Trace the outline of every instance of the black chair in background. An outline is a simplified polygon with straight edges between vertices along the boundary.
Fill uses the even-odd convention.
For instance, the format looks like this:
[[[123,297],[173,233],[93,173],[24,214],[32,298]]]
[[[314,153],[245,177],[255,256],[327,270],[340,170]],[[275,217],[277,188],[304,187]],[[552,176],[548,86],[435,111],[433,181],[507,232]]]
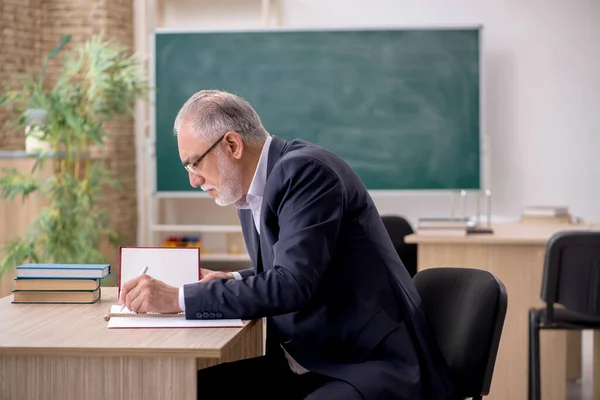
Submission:
[[[417,245],[405,243],[404,237],[415,232],[409,222],[403,217],[395,215],[384,215],[382,219],[385,227],[400,258],[408,271],[410,276],[414,277],[417,272]]]
[[[427,269],[418,272],[413,279],[422,301],[430,325],[444,357],[449,367],[455,390],[453,400],[469,398],[480,399],[489,393],[499,345],[507,309],[507,292],[502,282],[489,272],[477,269],[448,267]]]
[[[547,244],[541,293],[541,299],[546,303],[544,308],[532,308],[529,312],[529,400],[541,400],[540,363],[540,329],[552,329],[579,330],[600,328],[600,232],[578,231],[563,231],[552,236]]]

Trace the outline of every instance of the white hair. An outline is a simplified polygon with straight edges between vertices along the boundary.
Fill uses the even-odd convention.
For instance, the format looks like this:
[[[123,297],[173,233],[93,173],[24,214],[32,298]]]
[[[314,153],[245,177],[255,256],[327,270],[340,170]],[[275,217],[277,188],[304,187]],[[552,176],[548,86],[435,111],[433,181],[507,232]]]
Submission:
[[[190,97],[179,110],[174,123],[174,134],[177,135],[184,122],[191,122],[193,132],[198,138],[210,142],[217,140],[228,131],[234,131],[240,134],[244,143],[251,147],[260,147],[269,135],[263,126],[258,114],[248,102],[239,96],[227,92],[216,90],[201,90]]]

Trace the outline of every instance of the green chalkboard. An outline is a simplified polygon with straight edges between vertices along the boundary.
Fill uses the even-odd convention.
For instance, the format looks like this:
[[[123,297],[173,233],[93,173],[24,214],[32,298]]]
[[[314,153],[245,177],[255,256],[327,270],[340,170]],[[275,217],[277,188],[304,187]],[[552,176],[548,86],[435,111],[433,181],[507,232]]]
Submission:
[[[302,138],[329,149],[345,159],[358,173],[370,190],[480,189],[480,29],[453,29],[293,31],[214,32],[155,32],[155,77],[156,190],[161,192],[193,190],[178,157],[176,139],[172,134],[174,119],[181,105],[195,92],[202,89],[220,89],[241,95],[253,105],[270,134],[287,139]]]

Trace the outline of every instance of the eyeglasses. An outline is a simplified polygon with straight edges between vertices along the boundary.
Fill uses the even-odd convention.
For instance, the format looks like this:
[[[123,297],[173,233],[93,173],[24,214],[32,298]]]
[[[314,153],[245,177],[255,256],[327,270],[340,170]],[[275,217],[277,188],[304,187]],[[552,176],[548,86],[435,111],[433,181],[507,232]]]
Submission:
[[[199,164],[210,152],[212,150],[217,146],[224,137],[227,134],[225,133],[213,144],[209,147],[207,151],[206,151],[193,162],[192,163],[188,163],[183,165],[186,170],[192,173],[197,173],[197,168]]]

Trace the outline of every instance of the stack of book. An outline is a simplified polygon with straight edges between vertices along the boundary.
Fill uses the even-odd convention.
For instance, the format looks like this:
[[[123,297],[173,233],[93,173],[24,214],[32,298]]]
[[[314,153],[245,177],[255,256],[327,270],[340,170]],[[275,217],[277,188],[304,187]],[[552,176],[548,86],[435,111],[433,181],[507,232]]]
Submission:
[[[63,303],[86,304],[95,303],[101,296],[100,281],[110,274],[110,264],[25,264],[16,267],[17,275],[15,279],[15,288],[13,292],[13,303]]]
[[[466,236],[468,232],[469,228],[472,224],[468,218],[419,218],[417,226],[417,234],[422,235],[449,236]]]
[[[542,223],[555,224],[566,224],[571,223],[571,216],[567,206],[528,206],[523,209],[521,220],[524,223],[534,223],[538,224]]]

